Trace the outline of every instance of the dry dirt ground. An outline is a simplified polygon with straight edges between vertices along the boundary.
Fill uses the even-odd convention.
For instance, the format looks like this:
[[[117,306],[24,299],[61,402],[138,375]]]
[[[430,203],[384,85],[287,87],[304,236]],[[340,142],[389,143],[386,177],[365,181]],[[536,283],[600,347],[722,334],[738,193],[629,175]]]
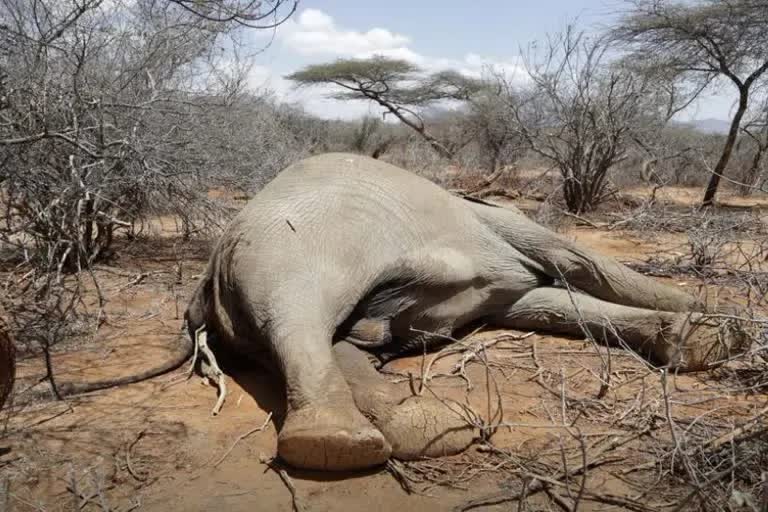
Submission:
[[[280,389],[265,375],[248,367],[230,370],[227,400],[219,416],[211,416],[216,391],[195,376],[188,378],[186,366],[150,381],[55,402],[13,407],[2,414],[4,434],[0,439],[0,480],[9,483],[5,506],[16,511],[99,510],[176,510],[289,511],[364,510],[368,511],[477,509],[488,510],[576,510],[635,510],[671,510],[685,498],[690,508],[699,509],[701,496],[674,471],[670,457],[696,463],[689,442],[715,439],[756,415],[768,402],[768,389],[735,390],[733,375],[750,370],[737,363],[710,374],[670,376],[666,381],[627,351],[597,347],[587,341],[509,331],[484,330],[465,337],[466,350],[400,359],[385,368],[392,380],[425,394],[434,393],[470,403],[485,421],[501,423],[489,443],[481,442],[462,455],[429,461],[391,464],[389,468],[346,474],[294,471],[271,460],[276,450],[276,430],[268,415],[279,418],[282,405]],[[178,238],[171,220],[163,219],[148,240],[126,244],[119,259],[97,271],[107,302],[105,326],[53,358],[59,380],[83,380],[127,374],[166,357],[178,346],[183,311],[207,258],[207,244]],[[567,234],[607,254],[630,262],[671,251],[683,244],[677,236],[646,237],[617,230],[607,231],[572,225]],[[43,371],[39,359],[20,360],[17,394],[36,383]],[[672,285],[695,288],[696,281],[677,277]],[[524,496],[524,506],[508,498]]]

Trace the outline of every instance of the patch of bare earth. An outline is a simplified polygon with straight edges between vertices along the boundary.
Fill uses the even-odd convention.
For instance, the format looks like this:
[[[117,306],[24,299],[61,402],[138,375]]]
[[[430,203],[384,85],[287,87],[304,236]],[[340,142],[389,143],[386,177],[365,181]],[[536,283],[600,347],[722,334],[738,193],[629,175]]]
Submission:
[[[768,400],[765,386],[745,391],[733,385],[732,372],[747,371],[742,363],[731,363],[727,372],[665,377],[623,349],[598,347],[586,340],[490,329],[468,334],[462,346],[391,362],[385,369],[390,379],[415,392],[448,397],[470,404],[492,436],[461,455],[426,461],[391,463],[387,468],[347,474],[296,471],[271,461],[276,449],[276,430],[268,414],[280,415],[282,392],[269,377],[256,370],[240,369],[229,375],[227,400],[219,416],[211,416],[216,391],[188,374],[186,367],[150,381],[73,398],[12,407],[3,413],[4,436],[0,438],[0,481],[9,481],[8,503],[13,511],[64,510],[309,510],[574,510],[653,510],[674,510],[678,503],[697,510],[705,494],[684,483],[685,464],[694,464],[706,449],[728,451],[728,441],[706,446],[756,417]],[[150,240],[126,245],[119,260],[96,271],[107,298],[106,323],[94,336],[76,342],[76,349],[54,354],[54,366],[59,380],[84,380],[124,374],[147,367],[168,356],[179,341],[183,311],[207,258],[207,245],[179,239],[167,218]],[[674,248],[681,240],[672,235],[651,241],[626,233],[578,227],[567,234],[619,260],[637,260]],[[37,359],[20,360],[17,393],[37,384],[44,371]],[[694,288],[697,282],[677,277],[672,284]]]

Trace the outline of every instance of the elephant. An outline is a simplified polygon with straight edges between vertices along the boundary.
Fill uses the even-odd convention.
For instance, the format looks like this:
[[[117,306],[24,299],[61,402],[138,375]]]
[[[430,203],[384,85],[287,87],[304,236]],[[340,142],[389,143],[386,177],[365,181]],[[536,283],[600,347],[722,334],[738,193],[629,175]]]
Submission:
[[[534,222],[517,208],[454,194],[429,180],[385,162],[356,154],[328,153],[310,156],[287,167],[252,197],[221,234],[184,315],[189,335],[205,329],[211,347],[245,355],[276,369],[284,386],[286,411],[277,439],[277,453],[284,462],[296,468],[336,471],[355,470],[379,466],[392,457],[404,460],[460,453],[478,436],[464,405],[429,396],[393,397],[392,387],[376,367],[396,357],[442,345],[456,330],[476,322],[505,328],[584,336],[588,334],[605,344],[620,344],[667,370],[703,371],[748,348],[751,340],[739,321],[708,315],[706,306],[685,292],[637,272]]]

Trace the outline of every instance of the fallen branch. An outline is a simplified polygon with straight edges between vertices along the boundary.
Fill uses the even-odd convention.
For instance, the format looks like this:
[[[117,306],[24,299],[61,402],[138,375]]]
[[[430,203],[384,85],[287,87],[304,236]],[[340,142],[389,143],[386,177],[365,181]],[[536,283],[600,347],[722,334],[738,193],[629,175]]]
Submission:
[[[308,509],[298,494],[298,492],[292,480],[285,470],[275,464],[274,459],[270,459],[261,455],[260,461],[278,474],[278,475],[290,492],[292,499],[293,512],[307,512]]]
[[[261,426],[255,428],[237,437],[236,439],[230,447],[213,466],[218,467],[226,458],[233,450],[240,441],[257,432],[260,432],[266,430],[270,421],[272,417],[272,411],[267,416],[264,422]]]
[[[144,432],[143,430],[139,432],[134,441],[129,444],[126,448],[126,466],[129,473],[137,480],[141,482],[145,482],[147,480],[147,476],[141,476],[133,467],[131,458],[131,454],[134,447],[143,436]]]
[[[529,472],[525,472],[527,477],[534,479],[527,487],[526,497],[545,490],[547,484],[565,485],[561,480],[566,477],[578,476],[588,470],[610,462],[614,462],[616,460],[601,458],[601,456],[643,436],[650,432],[651,428],[646,428],[636,434],[625,438],[615,439],[597,452],[591,461],[584,462],[568,472],[560,471],[551,477],[547,477]],[[476,508],[521,500],[522,492],[515,493],[501,492],[466,502],[455,509],[458,512],[462,512]],[[628,501],[622,505],[633,510],[643,511],[648,509],[637,504],[633,508]],[[501,455],[508,456],[503,450],[490,446],[491,450]]]

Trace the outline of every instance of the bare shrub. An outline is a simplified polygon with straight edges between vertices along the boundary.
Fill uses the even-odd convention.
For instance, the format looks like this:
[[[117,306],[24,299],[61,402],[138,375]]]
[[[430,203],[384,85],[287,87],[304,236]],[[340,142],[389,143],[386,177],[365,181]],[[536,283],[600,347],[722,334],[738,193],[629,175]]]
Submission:
[[[746,162],[739,162],[743,171],[736,175],[736,179],[739,183],[737,189],[740,195],[749,196],[756,190],[768,193],[768,188],[765,187],[766,175],[766,164],[765,155],[768,150],[768,99],[766,99],[756,115],[749,119],[742,128],[743,137],[737,144],[736,151],[738,160],[745,160],[739,157],[741,153],[747,153]]]
[[[562,33],[548,40],[541,55],[534,54],[528,57],[526,66],[532,85],[513,108],[517,126],[531,150],[552,163],[561,174],[564,199],[570,212],[579,213],[591,210],[607,197],[609,171],[627,158],[629,148],[638,131],[658,124],[653,117],[659,115],[657,94],[652,94],[658,77],[648,73],[641,73],[624,61],[608,62],[609,43],[604,37],[592,41],[569,27]]]
[[[374,142],[375,139],[380,132],[382,123],[379,119],[371,116],[365,116],[355,131],[351,145],[351,149],[359,153],[367,153],[370,147]]]
[[[687,233],[689,252],[692,266],[695,271],[702,272],[712,269],[716,264],[723,264],[724,250],[729,240],[721,230],[712,229],[711,217],[706,219],[700,224],[690,229]]]
[[[450,162],[432,149],[431,145],[417,136],[411,135],[399,139],[396,143],[392,144],[381,157],[382,160],[392,164],[409,170],[443,186],[447,186],[452,182],[453,174],[450,169]]]
[[[302,110],[286,105],[278,104],[270,94],[250,94],[244,93],[237,96],[223,108],[212,111],[200,121],[200,129],[209,131],[210,135],[195,142],[200,155],[200,162],[206,164],[195,169],[195,187],[200,192],[205,192],[210,187],[222,187],[241,191],[248,195],[254,194],[286,167],[296,161],[307,156],[323,146],[327,137],[323,128],[323,122],[313,119]]]
[[[280,0],[266,4],[240,0],[168,1],[36,0],[0,0],[0,242],[5,250],[1,269],[4,279],[0,305],[6,306],[10,330],[23,350],[42,351],[53,391],[57,395],[50,355],[51,348],[61,340],[103,323],[105,298],[92,271],[94,265],[113,256],[119,234],[135,235],[136,226],[153,216],[172,214],[180,219],[185,237],[219,227],[226,212],[206,195],[211,184],[236,181],[249,160],[261,163],[261,168],[250,167],[249,176],[272,173],[304,150],[286,150],[290,140],[253,144],[247,135],[284,136],[294,129],[285,114],[266,99],[243,95],[248,64],[240,57],[237,29],[246,26],[269,28],[284,19],[283,7],[291,13],[296,3]],[[247,105],[250,125],[233,114]],[[247,153],[231,152],[232,134]],[[254,130],[254,123],[266,119],[267,131]],[[232,158],[243,158],[239,166],[232,165]]]

